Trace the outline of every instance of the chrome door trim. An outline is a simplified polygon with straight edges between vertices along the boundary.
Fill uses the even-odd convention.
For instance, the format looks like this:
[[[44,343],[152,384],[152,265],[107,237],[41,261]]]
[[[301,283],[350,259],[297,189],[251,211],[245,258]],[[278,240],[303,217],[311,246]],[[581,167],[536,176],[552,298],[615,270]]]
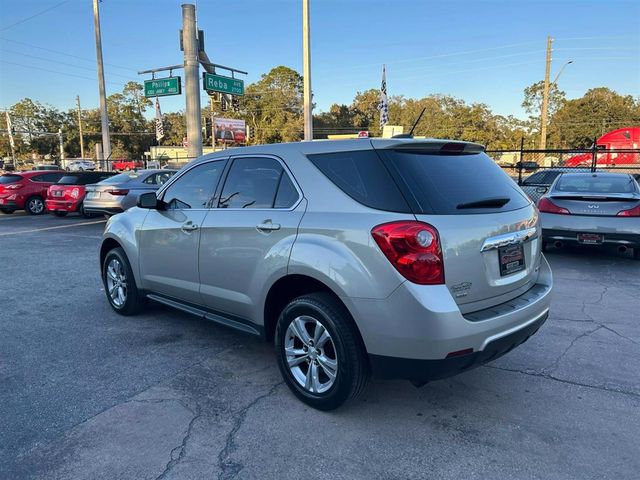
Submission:
[[[488,238],[484,241],[481,250],[482,252],[514,244],[519,244],[538,236],[536,227],[532,227],[525,230],[500,235]]]

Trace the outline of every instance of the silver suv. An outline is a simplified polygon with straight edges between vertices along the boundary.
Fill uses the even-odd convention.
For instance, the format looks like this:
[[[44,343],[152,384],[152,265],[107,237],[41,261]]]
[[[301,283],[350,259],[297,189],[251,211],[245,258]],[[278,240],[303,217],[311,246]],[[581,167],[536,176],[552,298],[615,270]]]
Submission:
[[[254,146],[207,155],[188,164],[155,193],[142,194],[137,206],[108,220],[99,256],[107,299],[116,312],[126,315],[138,312],[149,299],[274,342],[279,369],[294,394],[310,406],[328,411],[359,394],[371,374],[405,378],[417,384],[450,376],[497,358],[527,340],[547,319],[553,274],[541,252],[541,232],[537,209],[512,180],[485,154],[481,145],[463,142],[403,139],[363,139]]]

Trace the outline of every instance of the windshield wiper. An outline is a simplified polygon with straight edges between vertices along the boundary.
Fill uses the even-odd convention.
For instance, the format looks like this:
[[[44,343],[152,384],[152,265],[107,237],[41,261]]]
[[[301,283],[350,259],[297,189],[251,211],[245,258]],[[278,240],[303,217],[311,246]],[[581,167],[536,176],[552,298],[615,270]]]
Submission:
[[[505,197],[492,197],[476,201],[458,204],[456,208],[459,209],[464,209],[487,208],[501,208],[511,200]]]

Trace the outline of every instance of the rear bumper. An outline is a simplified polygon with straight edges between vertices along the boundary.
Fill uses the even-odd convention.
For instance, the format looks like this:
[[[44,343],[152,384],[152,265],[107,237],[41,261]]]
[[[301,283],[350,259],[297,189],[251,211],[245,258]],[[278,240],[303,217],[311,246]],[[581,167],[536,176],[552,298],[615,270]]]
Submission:
[[[7,209],[11,209],[13,210],[20,209],[24,208],[24,204],[20,205],[15,201],[13,200],[9,200],[1,198],[0,199],[0,208]]]
[[[77,201],[76,202],[60,200],[53,200],[47,199],[45,202],[47,210],[53,212],[53,211],[76,212],[81,202]]]
[[[91,214],[102,214],[113,215],[124,212],[123,208],[119,207],[105,207],[87,206],[85,203],[84,210],[85,212]]]
[[[640,247],[640,234],[626,233],[605,233],[596,231],[582,230],[543,229],[542,233],[544,241],[551,242],[560,241],[569,244],[581,244],[577,239],[577,233],[595,233],[603,235],[603,244],[616,245],[622,245],[633,248],[637,248]]]
[[[500,357],[526,341],[542,326],[548,317],[548,310],[541,315],[514,332],[492,341],[487,344],[484,350],[463,355],[433,360],[421,360],[373,355],[369,355],[370,364],[375,375],[381,377],[402,378],[419,382],[425,382],[450,377],[479,366]]]

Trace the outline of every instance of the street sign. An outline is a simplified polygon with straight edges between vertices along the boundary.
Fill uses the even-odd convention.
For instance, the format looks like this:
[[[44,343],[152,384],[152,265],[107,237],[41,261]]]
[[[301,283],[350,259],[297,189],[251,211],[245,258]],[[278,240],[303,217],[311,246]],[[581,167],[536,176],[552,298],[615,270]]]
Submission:
[[[151,97],[162,96],[177,95],[181,94],[181,77],[169,77],[160,79],[146,80],[144,83],[144,94],[147,98]]]
[[[244,95],[244,81],[237,79],[214,74],[204,73],[203,78],[204,89],[208,91],[212,91],[234,95]]]

